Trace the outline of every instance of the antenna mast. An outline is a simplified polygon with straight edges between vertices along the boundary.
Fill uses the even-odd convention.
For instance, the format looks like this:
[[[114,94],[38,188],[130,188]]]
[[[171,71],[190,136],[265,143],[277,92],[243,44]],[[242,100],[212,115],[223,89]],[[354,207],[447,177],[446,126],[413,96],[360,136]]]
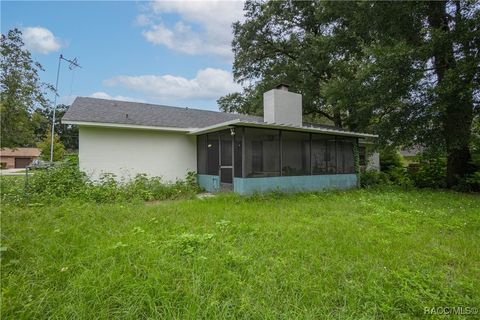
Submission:
[[[78,63],[76,58],[75,58],[71,60],[66,58],[61,54],[60,53],[57,72],[55,91],[55,93],[53,109],[52,124],[51,129],[51,136],[50,157],[50,163],[54,162],[53,161],[54,143],[54,134],[56,115],[56,106],[58,94],[58,86],[60,71],[61,61],[63,60],[69,63],[69,69],[72,70],[77,67],[81,69],[81,67]]]

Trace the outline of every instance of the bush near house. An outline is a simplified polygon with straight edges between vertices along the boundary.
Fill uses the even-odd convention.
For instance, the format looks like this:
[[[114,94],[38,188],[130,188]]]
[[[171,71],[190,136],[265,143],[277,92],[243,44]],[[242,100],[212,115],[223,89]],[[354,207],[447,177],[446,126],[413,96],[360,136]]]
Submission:
[[[2,192],[1,196],[2,202],[19,204],[38,203],[46,204],[58,202],[68,199],[75,199],[100,203],[108,203],[134,201],[169,200],[170,199],[191,198],[199,191],[194,173],[189,173],[185,181],[178,181],[174,183],[167,183],[156,177],[150,178],[145,175],[140,174],[130,181],[126,182],[118,182],[114,175],[106,174],[97,182],[90,182],[84,173],[79,170],[77,164],[78,160],[76,156],[69,156],[67,160],[48,169],[34,170],[26,182],[19,183],[17,179],[4,179],[2,185]]]

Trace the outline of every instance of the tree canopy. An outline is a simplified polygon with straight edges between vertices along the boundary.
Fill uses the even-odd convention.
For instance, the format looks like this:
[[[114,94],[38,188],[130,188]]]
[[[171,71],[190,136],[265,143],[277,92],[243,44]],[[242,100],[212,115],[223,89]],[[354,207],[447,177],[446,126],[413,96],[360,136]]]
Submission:
[[[34,144],[34,124],[31,117],[34,110],[38,108],[45,108],[49,105],[45,94],[53,88],[49,85],[40,81],[39,72],[44,70],[39,63],[32,60],[30,52],[24,48],[24,44],[21,37],[21,32],[17,29],[12,29],[6,35],[2,34],[0,47],[1,55],[0,66],[1,70],[0,81],[1,90],[0,95],[1,129],[1,147],[11,147],[26,146]]]
[[[330,123],[348,129],[378,133],[380,146],[420,146],[448,156],[448,184],[452,185],[471,170],[469,145],[471,140],[472,124],[479,115],[479,80],[480,8],[474,1],[452,2],[344,2],[246,1],[245,6],[245,21],[233,24],[234,38],[232,45],[235,56],[233,72],[235,79],[243,85],[245,91],[228,95],[217,100],[221,109],[235,112],[261,114],[262,94],[279,83],[289,83],[291,90],[303,94],[304,115],[307,119]]]

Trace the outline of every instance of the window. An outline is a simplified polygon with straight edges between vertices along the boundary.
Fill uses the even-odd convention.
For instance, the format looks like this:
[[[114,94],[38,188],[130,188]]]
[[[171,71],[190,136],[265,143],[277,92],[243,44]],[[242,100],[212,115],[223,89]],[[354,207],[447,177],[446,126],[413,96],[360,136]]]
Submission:
[[[337,138],[336,144],[337,162],[337,174],[344,174],[355,173],[354,163],[353,144],[353,140],[349,139],[341,138]]]
[[[310,175],[310,134],[301,132],[282,131],[281,141],[282,139],[282,175],[287,176],[291,176]]]
[[[277,130],[260,129],[252,128],[245,128],[245,177],[259,177],[280,176],[280,164],[279,141],[279,131]]]
[[[219,138],[217,133],[207,134],[207,174],[212,175],[219,175]]]
[[[197,137],[197,173],[200,174],[207,174],[207,136],[205,135],[200,135],[198,136]]]

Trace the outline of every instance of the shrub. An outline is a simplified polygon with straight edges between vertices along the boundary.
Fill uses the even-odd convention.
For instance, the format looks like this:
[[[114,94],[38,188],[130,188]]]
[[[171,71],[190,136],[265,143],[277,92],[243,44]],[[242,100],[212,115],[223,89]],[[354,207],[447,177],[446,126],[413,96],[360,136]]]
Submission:
[[[159,177],[149,178],[143,174],[138,175],[131,181],[120,183],[113,174],[104,174],[99,181],[93,182],[89,181],[84,173],[79,170],[75,163],[75,159],[69,159],[61,164],[44,170],[35,170],[33,175],[30,175],[24,188],[22,184],[11,184],[6,188],[2,188],[2,200],[6,202],[49,203],[68,198],[73,199],[79,199],[103,203],[140,200],[144,201],[173,199],[193,197],[199,190],[196,184],[196,173],[188,173],[186,181],[178,181],[174,183],[165,183]]]
[[[365,171],[360,174],[360,186],[363,188],[368,188],[377,186],[381,185],[385,185],[389,184],[389,181],[388,176],[386,173],[374,170],[367,170],[369,171]]]
[[[376,178],[379,182],[390,185],[395,185],[405,187],[411,187],[413,183],[409,175],[405,166],[405,162],[403,158],[399,152],[395,149],[385,149],[380,152],[380,167],[383,174]],[[368,179],[373,177],[367,177],[367,182]]]
[[[385,149],[380,152],[380,165],[381,171],[386,172],[393,169],[398,168],[404,168],[404,161],[401,155],[397,150],[393,149]]]
[[[37,146],[41,151],[41,156],[40,154],[41,159],[46,161],[50,160],[51,142],[51,138],[52,136],[51,131],[51,127],[49,127],[45,137],[42,141],[37,144]],[[59,161],[63,159],[66,153],[65,148],[57,134],[54,134],[53,152],[53,161]]]
[[[442,157],[428,158],[422,157],[420,163],[416,168],[415,172],[411,172],[412,179],[416,187],[423,188],[446,188],[446,159]]]

